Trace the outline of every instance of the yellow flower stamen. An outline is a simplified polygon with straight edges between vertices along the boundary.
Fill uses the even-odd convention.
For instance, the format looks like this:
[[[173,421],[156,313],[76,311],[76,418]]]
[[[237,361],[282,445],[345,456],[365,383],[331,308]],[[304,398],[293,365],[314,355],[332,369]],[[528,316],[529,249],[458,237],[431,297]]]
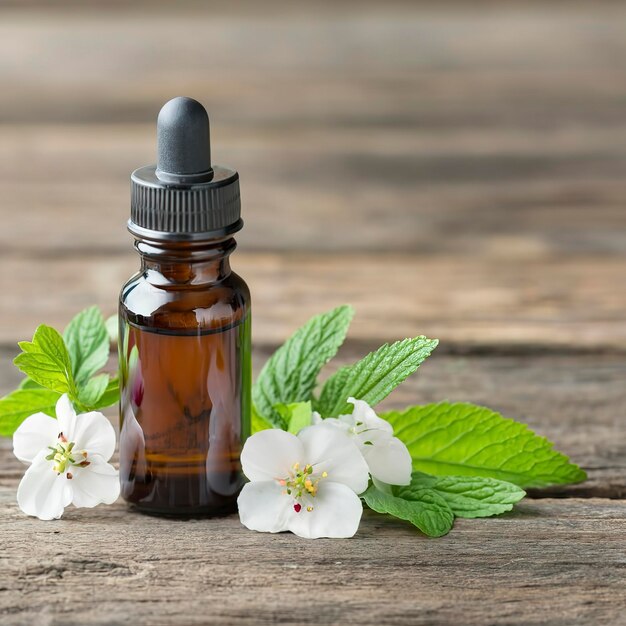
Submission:
[[[326,471],[316,477],[314,473],[313,465],[307,464],[301,469],[300,463],[294,463],[288,477],[283,479],[277,479],[278,484],[287,488],[281,492],[290,496],[295,500],[294,509],[298,513],[302,508],[300,502],[302,499],[313,498],[317,495],[319,481],[329,475]],[[307,512],[311,512],[314,507],[309,505],[305,507]]]
[[[68,466],[76,465],[83,467],[90,464],[87,460],[87,451],[81,452],[82,460],[78,463],[73,456],[73,451],[75,444],[74,442],[69,442],[63,433],[59,433],[57,445],[47,447],[52,452],[46,458],[47,460],[54,461],[53,470],[59,474],[64,473]],[[68,473],[68,478],[72,478],[71,473]]]

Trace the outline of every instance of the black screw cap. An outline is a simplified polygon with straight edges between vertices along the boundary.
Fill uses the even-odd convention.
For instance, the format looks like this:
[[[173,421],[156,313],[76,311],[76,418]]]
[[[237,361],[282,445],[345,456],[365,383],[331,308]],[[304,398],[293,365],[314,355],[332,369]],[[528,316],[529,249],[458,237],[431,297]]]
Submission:
[[[198,241],[228,236],[242,228],[239,177],[237,171],[221,166],[211,164],[209,118],[203,106],[193,98],[177,97],[166,103],[158,114],[157,129],[157,164],[141,167],[131,174],[131,215],[128,225],[129,231],[139,238],[163,241]]]

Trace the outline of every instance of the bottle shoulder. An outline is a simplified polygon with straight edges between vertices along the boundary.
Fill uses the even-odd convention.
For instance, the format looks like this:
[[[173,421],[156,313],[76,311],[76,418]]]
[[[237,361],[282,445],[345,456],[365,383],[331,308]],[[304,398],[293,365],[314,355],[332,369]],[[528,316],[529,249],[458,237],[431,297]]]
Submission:
[[[240,323],[249,315],[250,305],[250,291],[244,280],[233,271],[220,281],[202,284],[173,284],[166,281],[162,282],[145,272],[138,272],[125,283],[120,294],[120,314],[124,319],[141,326],[175,329],[213,329]]]

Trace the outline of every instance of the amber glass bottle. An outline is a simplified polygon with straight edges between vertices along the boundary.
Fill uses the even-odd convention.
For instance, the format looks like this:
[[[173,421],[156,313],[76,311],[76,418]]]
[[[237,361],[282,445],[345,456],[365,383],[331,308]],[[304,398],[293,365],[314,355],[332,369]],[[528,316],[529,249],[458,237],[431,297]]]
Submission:
[[[141,258],[141,270],[123,286],[120,301],[120,360],[121,380],[120,475],[123,498],[144,512],[169,515],[213,515],[234,510],[237,496],[243,484],[239,456],[250,426],[250,296],[245,282],[230,269],[229,256],[237,246],[231,234],[240,228],[238,173],[210,165],[207,115],[201,104],[187,98],[178,98],[166,104],[159,115],[158,129],[159,163],[133,172],[130,230]]]

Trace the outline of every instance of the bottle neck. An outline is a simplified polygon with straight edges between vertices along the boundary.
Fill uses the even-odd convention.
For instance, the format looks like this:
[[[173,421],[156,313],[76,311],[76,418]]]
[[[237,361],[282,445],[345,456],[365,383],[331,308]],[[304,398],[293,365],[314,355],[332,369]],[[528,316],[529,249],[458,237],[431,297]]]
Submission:
[[[135,240],[135,247],[141,256],[141,270],[149,281],[156,286],[191,285],[202,285],[220,282],[228,276],[231,272],[229,256],[235,249],[237,245],[233,237],[223,239],[198,242],[159,242],[151,240],[139,239]]]

